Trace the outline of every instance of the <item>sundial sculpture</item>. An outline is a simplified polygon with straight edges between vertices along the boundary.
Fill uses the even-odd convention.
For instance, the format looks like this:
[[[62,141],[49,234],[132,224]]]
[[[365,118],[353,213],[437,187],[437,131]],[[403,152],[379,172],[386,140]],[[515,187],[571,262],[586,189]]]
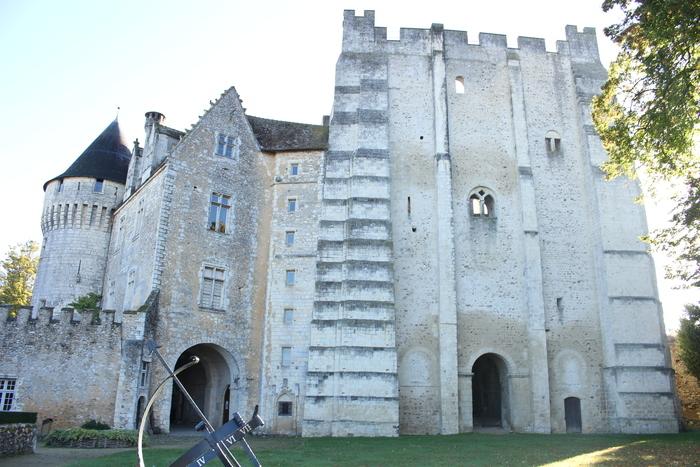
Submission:
[[[168,366],[153,340],[148,340],[146,344],[149,351],[156,356],[170,375],[160,383],[147,403],[139,425],[138,441],[137,450],[140,467],[145,467],[142,450],[143,432],[149,412],[155,400],[168,381],[172,378],[202,421],[198,426],[203,425],[207,432],[206,437],[172,463],[170,467],[198,467],[203,466],[212,459],[219,458],[226,467],[241,467],[229,448],[238,442],[247,453],[253,465],[258,467],[262,466],[244,437],[265,423],[258,414],[258,406],[256,406],[253,415],[246,423],[236,411],[231,419],[216,431],[179,380],[177,375],[199,362],[199,358],[194,355],[188,363],[174,371]]]

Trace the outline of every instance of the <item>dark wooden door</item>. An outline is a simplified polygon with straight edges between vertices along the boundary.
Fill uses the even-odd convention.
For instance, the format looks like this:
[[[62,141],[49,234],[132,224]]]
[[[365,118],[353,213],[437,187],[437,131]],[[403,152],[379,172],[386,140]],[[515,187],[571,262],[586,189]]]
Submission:
[[[581,408],[581,403],[579,398],[573,397],[565,398],[565,411],[566,433],[581,433],[582,429]]]

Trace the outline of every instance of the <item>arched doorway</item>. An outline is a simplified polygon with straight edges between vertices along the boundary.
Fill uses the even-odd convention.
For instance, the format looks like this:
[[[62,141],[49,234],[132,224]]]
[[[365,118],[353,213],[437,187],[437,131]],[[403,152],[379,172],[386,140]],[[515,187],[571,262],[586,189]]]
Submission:
[[[566,433],[582,433],[581,405],[581,402],[579,398],[575,397],[569,397],[564,399],[565,405],[565,415]]]
[[[498,356],[494,354],[484,354],[476,360],[472,368],[472,395],[473,421],[474,427],[504,427],[506,418],[507,395],[506,384],[507,369],[504,361]]]
[[[229,416],[228,401],[232,396],[230,388],[233,381],[238,381],[238,369],[231,354],[222,347],[212,344],[198,344],[184,351],[178,359],[175,367],[179,368],[189,362],[193,356],[199,357],[200,362],[179,375],[180,380],[187,391],[211,423],[216,427],[227,421]],[[189,403],[177,385],[173,382],[170,417],[170,430],[192,430],[200,420],[196,412]],[[227,400],[226,393],[230,394]]]

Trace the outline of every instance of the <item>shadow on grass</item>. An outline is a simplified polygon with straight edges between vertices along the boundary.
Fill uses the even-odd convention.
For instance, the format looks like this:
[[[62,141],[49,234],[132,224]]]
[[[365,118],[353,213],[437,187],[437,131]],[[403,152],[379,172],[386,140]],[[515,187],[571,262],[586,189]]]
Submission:
[[[430,466],[489,465],[546,465],[550,466],[577,465],[700,465],[700,432],[673,435],[550,435],[516,434],[507,435],[465,434],[450,436],[405,436],[393,438],[252,438],[250,442],[264,467],[281,466],[394,466],[425,465]],[[151,448],[145,450],[145,462],[147,466],[167,466],[190,446]],[[134,466],[136,459],[135,450],[71,464],[77,466]],[[247,458],[243,451],[234,450],[236,457],[245,466]],[[216,461],[207,465],[221,465]]]

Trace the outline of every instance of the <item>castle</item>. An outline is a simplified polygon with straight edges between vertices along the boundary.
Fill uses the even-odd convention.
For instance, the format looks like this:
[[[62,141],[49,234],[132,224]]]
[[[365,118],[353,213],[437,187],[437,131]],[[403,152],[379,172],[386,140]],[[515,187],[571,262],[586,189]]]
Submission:
[[[517,48],[509,48],[503,35],[479,34],[479,45],[468,43],[466,32],[447,30],[437,23],[429,29],[402,29],[400,40],[386,40],[386,29],[374,26],[374,12],[345,11],[331,118],[316,126],[247,116],[235,88],[226,90],[187,133],[166,126],[160,112],[146,113],[144,142],[127,149],[115,120],[64,173],[46,182],[42,224],[44,238],[32,306],[0,321],[3,357],[0,364],[4,409],[39,411],[40,419],[53,418],[55,428],[97,419],[117,427],[134,428],[149,395],[166,374],[144,347],[144,339],[155,338],[170,366],[178,366],[196,354],[202,362],[182,374],[182,381],[216,427],[238,410],[245,418],[258,403],[269,433],[311,436],[390,436],[419,433],[450,434],[491,426],[522,432],[674,432],[678,430],[673,383],[652,259],[639,238],[647,229],[638,184],[625,178],[607,182],[600,167],[607,157],[591,122],[589,103],[607,77],[599,59],[594,29],[569,26],[555,53],[546,51],[543,39],[519,37]],[[198,421],[178,390],[169,385],[154,406],[151,426],[166,431]],[[68,305],[90,292],[102,295],[101,310],[80,311]]]

